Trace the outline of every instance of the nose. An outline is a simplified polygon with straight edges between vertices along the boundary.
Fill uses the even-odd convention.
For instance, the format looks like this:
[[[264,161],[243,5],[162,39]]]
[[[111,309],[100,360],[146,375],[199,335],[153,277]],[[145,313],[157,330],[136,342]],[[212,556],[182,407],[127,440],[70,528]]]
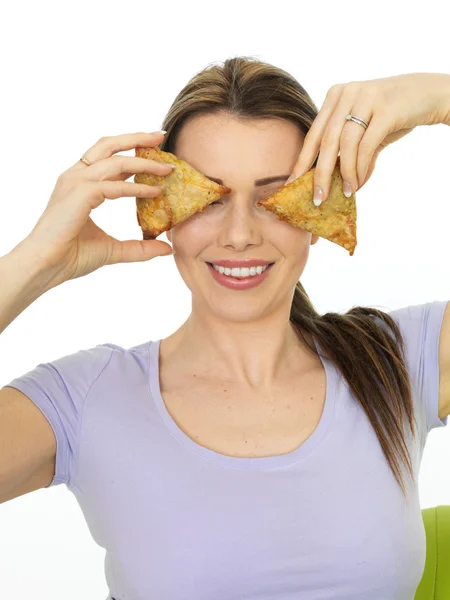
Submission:
[[[262,228],[258,218],[258,212],[265,209],[258,208],[245,194],[240,195],[232,193],[229,198],[226,212],[220,224],[219,242],[221,246],[238,252],[243,251],[248,247],[259,246],[262,242]]]

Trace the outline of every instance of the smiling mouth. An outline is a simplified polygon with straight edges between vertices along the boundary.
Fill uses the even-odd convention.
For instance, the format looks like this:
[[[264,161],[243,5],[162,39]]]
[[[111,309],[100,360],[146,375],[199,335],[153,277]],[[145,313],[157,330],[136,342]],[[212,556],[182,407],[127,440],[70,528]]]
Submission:
[[[269,262],[267,263],[261,263],[261,266],[267,266],[272,265],[275,263],[273,262]],[[211,265],[215,264],[210,262],[204,261],[208,263],[207,264]],[[240,268],[245,268],[245,265],[241,267],[237,267]]]
[[[252,275],[239,275],[235,276],[231,275],[232,267],[226,269],[231,272],[229,273],[222,273],[222,275],[226,275],[226,277],[230,277],[232,279],[253,279],[253,277],[257,277],[266,271],[268,271],[272,268],[275,263],[274,262],[272,263],[268,263],[265,267],[262,273],[255,273]],[[207,262],[206,260],[206,264],[210,266],[215,272],[220,274],[220,271],[214,267],[213,263]],[[246,268],[250,269],[250,267],[235,267],[238,268],[242,268],[242,269]]]

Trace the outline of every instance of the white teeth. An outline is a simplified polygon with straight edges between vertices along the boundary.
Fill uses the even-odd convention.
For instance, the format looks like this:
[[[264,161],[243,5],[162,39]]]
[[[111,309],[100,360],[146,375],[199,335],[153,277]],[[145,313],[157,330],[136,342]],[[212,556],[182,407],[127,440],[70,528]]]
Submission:
[[[213,264],[213,268],[217,271],[228,276],[246,278],[244,277],[254,276],[261,273],[266,270],[269,265],[246,268],[226,268],[219,266]]]

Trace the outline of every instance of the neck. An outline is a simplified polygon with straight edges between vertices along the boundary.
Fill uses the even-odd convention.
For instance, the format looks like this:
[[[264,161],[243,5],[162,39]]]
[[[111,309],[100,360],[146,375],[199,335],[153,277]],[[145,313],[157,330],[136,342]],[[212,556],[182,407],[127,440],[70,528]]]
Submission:
[[[274,383],[315,364],[316,357],[297,329],[289,319],[289,315],[270,315],[263,322],[259,321],[232,322],[205,318],[204,313],[201,317],[194,311],[180,329],[165,340],[170,348],[168,352],[188,370],[193,370],[199,375],[215,381],[232,382],[250,389],[269,389]],[[304,334],[309,344],[314,347],[313,337]]]

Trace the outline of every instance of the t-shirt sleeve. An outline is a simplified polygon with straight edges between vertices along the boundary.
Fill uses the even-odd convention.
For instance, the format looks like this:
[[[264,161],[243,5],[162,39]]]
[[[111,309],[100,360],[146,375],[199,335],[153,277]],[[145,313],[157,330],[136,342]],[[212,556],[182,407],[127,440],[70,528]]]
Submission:
[[[415,404],[419,409],[425,420],[428,434],[432,429],[447,426],[447,417],[441,420],[438,416],[439,390],[439,347],[440,333],[447,301],[436,301],[429,303],[401,308],[388,313],[398,325],[404,339],[405,347],[407,368],[410,375]]]
[[[65,483],[69,488],[73,483],[73,476],[77,459],[80,433],[84,404],[91,388],[109,363],[113,351],[105,345],[100,345],[93,348],[79,351],[48,363],[39,364],[35,369],[14,379],[3,387],[12,387],[24,393],[41,411],[47,419],[54,431],[57,445],[56,456],[56,465],[54,478],[48,487]]]

